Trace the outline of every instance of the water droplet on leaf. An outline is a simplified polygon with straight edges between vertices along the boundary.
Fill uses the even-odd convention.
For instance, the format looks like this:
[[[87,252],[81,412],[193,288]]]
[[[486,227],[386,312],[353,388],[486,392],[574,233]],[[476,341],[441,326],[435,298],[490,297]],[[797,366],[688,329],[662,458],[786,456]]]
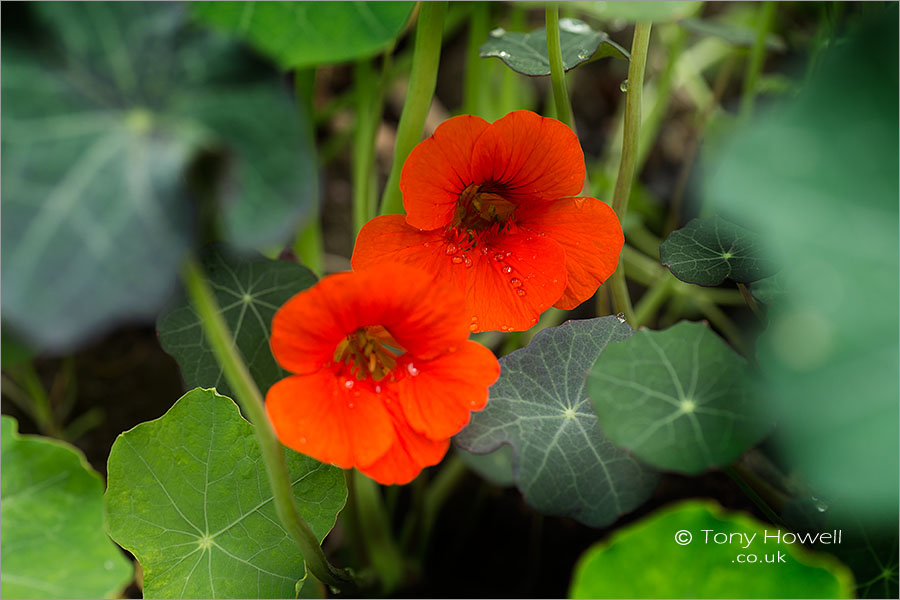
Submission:
[[[622,81],[620,85],[620,91],[624,93],[627,93],[629,85],[627,78],[626,80]]]
[[[625,315],[626,314],[619,312],[616,316],[620,323],[624,323],[626,322]]]

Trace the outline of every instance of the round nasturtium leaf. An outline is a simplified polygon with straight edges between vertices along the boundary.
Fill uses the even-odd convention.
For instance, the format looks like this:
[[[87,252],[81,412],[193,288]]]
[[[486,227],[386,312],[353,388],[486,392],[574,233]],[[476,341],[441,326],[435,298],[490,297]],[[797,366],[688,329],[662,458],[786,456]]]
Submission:
[[[694,219],[682,228],[673,232],[659,247],[660,261],[679,279],[686,282],[709,286],[719,285],[727,278],[740,283],[750,283],[773,275],[777,270],[777,265],[768,258],[758,235],[717,216],[703,219]]]
[[[771,424],[761,413],[758,406],[757,384],[747,362],[732,350],[707,325],[684,321],[664,331],[641,330],[625,340],[609,345],[596,361],[588,377],[588,389],[603,431],[613,442],[630,450],[643,460],[660,469],[697,473],[709,468],[728,465],[764,436]]]
[[[70,349],[118,321],[154,316],[176,286],[178,265],[192,242],[197,194],[218,207],[224,238],[243,248],[286,242],[308,212],[316,193],[316,168],[309,130],[278,72],[264,68],[237,44],[186,22],[187,4],[166,2],[49,2],[24,5],[16,17],[26,29],[2,36],[2,171],[3,175],[2,276],[4,320],[37,349]],[[41,28],[29,36],[28,26]]]
[[[215,295],[222,314],[257,386],[264,391],[287,374],[275,361],[269,346],[271,322],[275,313],[290,297],[314,284],[317,277],[305,267],[289,260],[272,260],[259,255],[236,255],[221,244],[206,247],[201,257],[201,263]],[[227,396],[231,393],[220,366],[203,332],[200,319],[188,300],[182,296],[174,306],[159,316],[157,324],[161,346],[176,359],[188,387],[216,388],[219,393]]]
[[[139,425],[117,437],[108,462],[109,483],[105,498],[106,517],[111,537],[136,556],[144,570],[144,596],[159,598],[293,598],[306,573],[302,554],[279,522],[253,426],[242,418],[235,403],[212,390],[196,389],[185,394],[162,418]],[[321,541],[328,534],[347,498],[342,471],[285,448],[286,460],[299,512]]]
[[[492,30],[488,39],[480,48],[480,57],[497,57],[514,70],[522,74],[532,76],[545,76],[550,74],[550,65],[548,55],[546,32],[544,28],[527,33],[509,32],[499,28]],[[577,19],[560,19],[559,23],[561,51],[564,70],[568,71],[589,60],[606,57],[614,57],[629,58],[629,53],[619,45],[611,40],[606,33],[593,30],[588,24]]]
[[[602,432],[585,390],[586,373],[599,354],[633,333],[628,325],[611,316],[570,322],[539,332],[529,345],[500,359],[501,373],[499,380],[490,388],[490,399],[485,410],[473,414],[471,423],[453,439],[463,449],[479,454],[491,453],[506,444],[512,448],[515,483],[532,507],[544,514],[572,517],[590,526],[603,526],[640,505],[655,490],[657,474],[610,441]]]
[[[2,515],[2,570],[0,574],[0,598],[118,598],[133,576],[133,565],[110,540],[103,528],[102,479],[88,464],[82,453],[68,444],[44,437],[18,434],[16,420],[4,414],[2,418],[2,457],[0,503]]]
[[[760,522],[746,514],[726,511],[713,502],[692,500],[667,507],[613,533],[610,538],[588,549],[577,562],[569,594],[571,598],[853,598],[853,577],[849,570],[832,556],[808,551],[798,542],[785,543],[786,529]]]
[[[315,1],[293,2],[263,2],[248,1],[195,3],[191,7],[196,19],[247,40],[255,47],[286,69],[303,68],[354,60],[372,56],[389,45],[401,32],[408,21],[415,3],[390,1],[327,2]]]

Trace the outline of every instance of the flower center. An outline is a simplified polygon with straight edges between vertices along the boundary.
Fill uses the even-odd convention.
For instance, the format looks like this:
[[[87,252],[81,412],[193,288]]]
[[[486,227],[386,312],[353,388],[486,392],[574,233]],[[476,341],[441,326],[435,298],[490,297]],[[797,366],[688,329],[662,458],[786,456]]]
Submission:
[[[369,378],[379,382],[392,372],[397,363],[396,344],[386,330],[380,327],[367,327],[358,330],[348,336],[337,345],[334,354],[335,362],[343,365],[358,380]]]
[[[513,217],[517,205],[507,200],[501,195],[475,184],[469,184],[458,197],[457,207],[452,227],[473,232],[485,230],[497,224],[505,223]]]

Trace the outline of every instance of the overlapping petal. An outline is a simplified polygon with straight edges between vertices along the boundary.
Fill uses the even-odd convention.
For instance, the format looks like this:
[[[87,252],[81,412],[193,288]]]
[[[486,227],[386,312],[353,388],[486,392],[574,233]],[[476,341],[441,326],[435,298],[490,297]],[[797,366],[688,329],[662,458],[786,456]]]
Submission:
[[[490,350],[475,342],[467,341],[455,351],[430,361],[412,361],[406,364],[411,375],[398,382],[399,396],[405,417],[415,431],[433,440],[451,437],[460,431],[470,420],[470,411],[482,410],[488,401],[488,387],[499,378],[499,366]]]
[[[562,199],[538,210],[522,210],[519,222],[522,229],[543,234],[559,243],[565,251],[565,266],[567,274],[567,284],[562,297],[553,305],[562,309],[572,309],[592,296],[600,285],[610,277],[617,267],[619,255],[624,244],[624,236],[618,219],[611,207],[596,198],[583,197]]]
[[[370,465],[383,456],[396,441],[391,415],[386,409],[383,401],[388,391],[377,394],[372,388],[359,383],[350,388],[330,371],[322,370],[314,373],[288,377],[271,386],[266,398],[267,413],[279,439],[287,446],[324,462],[347,468],[357,465]]]
[[[452,220],[456,207],[458,196],[473,179],[473,165],[470,159],[477,140],[491,125],[477,116],[463,115],[446,120],[435,130],[434,134],[415,147],[408,157],[402,169],[400,185],[407,221],[412,227],[429,230],[444,226]]]

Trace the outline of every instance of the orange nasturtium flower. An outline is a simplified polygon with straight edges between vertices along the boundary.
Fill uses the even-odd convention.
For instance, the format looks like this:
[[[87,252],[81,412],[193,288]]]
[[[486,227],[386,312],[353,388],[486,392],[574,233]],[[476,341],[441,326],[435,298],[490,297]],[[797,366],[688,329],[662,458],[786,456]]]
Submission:
[[[470,331],[500,330],[505,331],[525,330],[535,324],[541,312],[552,306],[570,310],[591,296],[615,270],[624,239],[617,217],[608,205],[592,197],[578,197],[585,179],[584,157],[578,139],[570,128],[560,122],[528,111],[515,111],[491,124],[478,117],[466,115],[449,119],[411,152],[402,170],[400,186],[407,215],[388,215],[375,218],[361,229],[352,258],[353,268],[360,270],[389,261],[413,264],[464,291]]]
[[[485,346],[468,340],[469,330],[462,297],[453,290],[437,284],[425,272],[402,265],[389,264],[360,273],[340,273],[323,278],[317,285],[292,297],[277,311],[272,324],[271,348],[279,364],[293,374],[271,386],[266,399],[267,413],[281,442],[318,460],[345,468],[355,467],[383,484],[408,483],[425,467],[439,462],[446,453],[450,438],[467,424],[471,413],[486,406],[489,386],[499,377],[499,362]]]

